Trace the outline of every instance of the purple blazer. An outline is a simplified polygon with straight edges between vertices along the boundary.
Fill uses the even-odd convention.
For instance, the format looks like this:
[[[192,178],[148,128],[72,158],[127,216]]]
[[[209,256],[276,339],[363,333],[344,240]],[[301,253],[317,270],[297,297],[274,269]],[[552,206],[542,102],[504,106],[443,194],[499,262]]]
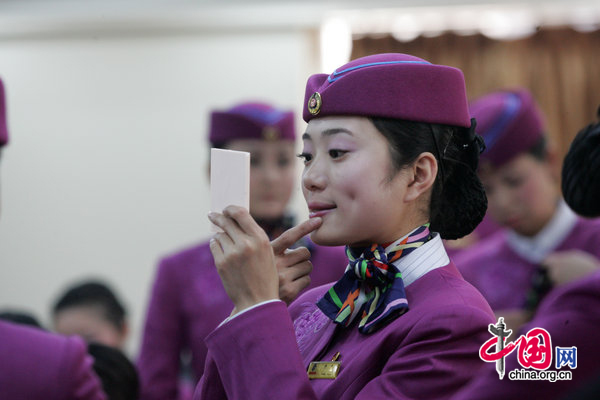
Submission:
[[[180,370],[180,356],[183,350],[187,349],[191,350],[193,371],[195,375],[194,386],[203,373],[207,349],[203,339],[211,332],[231,313],[233,306],[223,287],[215,266],[208,241],[165,258],[160,262],[152,291],[146,319],[142,344],[137,364],[141,383],[141,400],[166,400],[178,398],[178,386]],[[323,247],[310,243],[310,247],[313,267],[309,289],[337,279],[342,275],[347,265],[347,260],[343,247]]]
[[[408,312],[373,334],[367,335],[359,333],[355,322],[348,328],[339,327],[321,313],[315,303],[332,285],[324,285],[303,295],[288,308],[281,302],[269,303],[243,313],[217,328],[206,339],[209,351],[204,375],[196,390],[195,399],[354,399],[441,399],[449,397],[467,383],[484,364],[479,358],[478,349],[488,337],[487,326],[495,320],[491,310],[481,295],[461,277],[455,266],[451,263],[429,272],[408,286],[406,292],[410,308]],[[307,379],[307,367],[311,361],[330,361],[336,352],[340,353],[341,369],[337,379]]]
[[[460,400],[471,399],[501,400],[521,398],[524,394],[535,393],[535,398],[544,399],[559,399],[568,398],[568,394],[600,372],[600,342],[598,338],[598,329],[600,325],[600,270],[590,276],[557,288],[548,294],[540,304],[533,319],[520,330],[519,334],[525,334],[531,329],[538,327],[546,329],[550,335],[553,353],[551,370],[556,370],[555,347],[577,347],[577,368],[571,370],[569,366],[562,366],[559,371],[572,371],[572,380],[564,380],[555,382],[522,380],[510,380],[508,376],[510,371],[523,368],[518,364],[516,350],[505,358],[505,377],[500,380],[493,363],[488,363],[475,380],[455,397]],[[507,341],[515,341],[518,336],[513,332]]]
[[[488,301],[493,310],[512,309],[520,309],[525,306],[527,294],[530,289],[533,274],[537,266],[518,255],[507,243],[505,229],[484,240],[473,247],[452,257],[453,260],[466,280],[478,289]],[[600,219],[590,220],[579,218],[577,222],[566,239],[555,248],[556,252],[576,249],[588,252],[600,258]]]
[[[93,360],[88,354],[86,344],[79,337],[65,337],[49,333],[36,328],[0,321],[0,398],[8,400],[43,400],[106,400],[99,378],[95,374],[92,368]]]

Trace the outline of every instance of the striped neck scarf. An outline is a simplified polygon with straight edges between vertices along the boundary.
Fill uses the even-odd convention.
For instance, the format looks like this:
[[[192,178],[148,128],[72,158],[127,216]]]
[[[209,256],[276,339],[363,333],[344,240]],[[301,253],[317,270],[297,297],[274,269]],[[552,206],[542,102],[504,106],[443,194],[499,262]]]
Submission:
[[[374,244],[369,247],[346,247],[346,253],[349,260],[349,264],[342,278],[318,301],[317,306],[331,319],[336,323],[348,327],[359,313],[361,314],[358,330],[365,335],[374,332],[401,315],[409,309],[401,273],[393,263],[399,259],[409,254],[432,238],[428,223],[414,230],[386,253],[385,246]]]

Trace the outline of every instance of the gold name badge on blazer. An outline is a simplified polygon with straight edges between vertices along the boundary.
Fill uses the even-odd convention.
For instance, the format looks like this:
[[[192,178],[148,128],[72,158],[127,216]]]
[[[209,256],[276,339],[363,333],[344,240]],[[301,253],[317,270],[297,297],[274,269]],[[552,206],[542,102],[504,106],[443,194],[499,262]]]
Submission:
[[[339,372],[341,366],[341,362],[336,360],[339,360],[340,354],[338,351],[333,357],[330,362],[326,362],[314,361],[310,363],[307,371],[309,379],[335,379]]]

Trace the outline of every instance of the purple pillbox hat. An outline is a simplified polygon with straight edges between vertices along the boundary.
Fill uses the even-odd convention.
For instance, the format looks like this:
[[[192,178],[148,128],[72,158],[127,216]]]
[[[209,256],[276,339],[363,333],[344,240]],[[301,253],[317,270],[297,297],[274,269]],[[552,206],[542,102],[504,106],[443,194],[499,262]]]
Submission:
[[[368,56],[354,60],[334,71],[331,75],[317,74],[309,77],[306,87],[303,117],[306,122],[319,117],[337,115],[353,115],[371,117],[383,117],[430,123],[453,125],[467,128],[471,125],[463,73],[458,68],[432,64],[422,59],[409,55],[397,53],[387,53]]]
[[[7,144],[9,139],[8,134],[8,130],[6,118],[6,106],[5,93],[3,83],[0,78],[0,147],[1,147]]]
[[[473,101],[470,106],[471,114],[477,121],[476,132],[483,137],[486,145],[486,150],[481,156],[481,161],[490,163],[494,168],[505,164],[516,156],[531,149],[544,135],[544,126],[542,113],[528,91],[524,89],[517,89],[490,93]]]
[[[236,139],[288,140],[295,140],[296,136],[295,132],[294,115],[292,111],[282,110],[276,108],[270,105],[262,103],[242,103],[226,111],[215,111],[211,113],[211,117],[209,139],[211,143],[224,143]]]

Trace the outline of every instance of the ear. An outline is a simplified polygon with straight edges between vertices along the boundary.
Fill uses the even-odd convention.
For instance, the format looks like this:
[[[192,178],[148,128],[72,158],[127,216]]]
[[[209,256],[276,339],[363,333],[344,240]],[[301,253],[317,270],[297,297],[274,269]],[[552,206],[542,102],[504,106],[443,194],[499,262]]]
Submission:
[[[420,154],[408,171],[411,175],[408,184],[405,199],[407,201],[414,201],[429,190],[433,185],[437,175],[438,167],[436,157],[431,153],[425,152]]]
[[[129,325],[127,321],[124,321],[121,329],[120,336],[120,346],[123,347],[129,336],[130,330],[130,329]]]

